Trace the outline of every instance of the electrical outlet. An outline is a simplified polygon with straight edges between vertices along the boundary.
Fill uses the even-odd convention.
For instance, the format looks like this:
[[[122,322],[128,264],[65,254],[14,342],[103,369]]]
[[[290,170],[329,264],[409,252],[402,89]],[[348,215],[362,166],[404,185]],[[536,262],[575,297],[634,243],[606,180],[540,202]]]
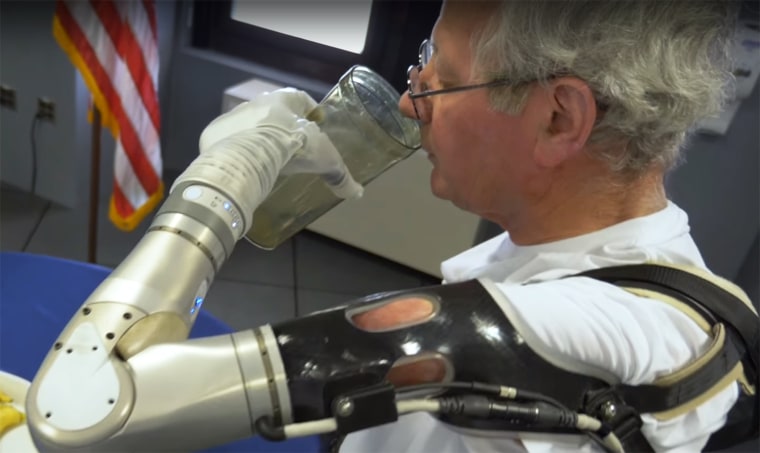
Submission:
[[[4,85],[0,85],[0,105],[16,111],[16,91],[14,88]]]
[[[37,114],[38,118],[44,120],[55,121],[55,102],[47,98],[41,97],[43,98],[38,98],[38,105]]]

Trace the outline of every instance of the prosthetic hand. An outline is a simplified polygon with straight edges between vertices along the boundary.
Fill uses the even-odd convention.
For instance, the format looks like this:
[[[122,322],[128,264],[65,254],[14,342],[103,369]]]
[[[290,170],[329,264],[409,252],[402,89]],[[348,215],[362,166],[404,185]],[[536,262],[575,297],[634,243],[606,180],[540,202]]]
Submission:
[[[199,144],[200,156],[175,182],[172,190],[188,181],[200,182],[226,188],[239,204],[244,216],[245,226],[250,226],[253,212],[270,192],[278,175],[296,173],[313,173],[321,175],[336,195],[342,198],[359,198],[364,190],[352,177],[333,144],[314,122],[307,120],[306,116],[319,116],[319,106],[307,93],[290,88],[284,88],[260,96],[249,102],[245,102],[211,122],[202,133]]]

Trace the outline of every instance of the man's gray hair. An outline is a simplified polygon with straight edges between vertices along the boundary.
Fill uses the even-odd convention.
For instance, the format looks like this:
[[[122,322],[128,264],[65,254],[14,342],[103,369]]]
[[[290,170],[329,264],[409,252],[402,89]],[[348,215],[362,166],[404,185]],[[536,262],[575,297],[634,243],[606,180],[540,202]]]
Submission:
[[[578,1],[505,1],[483,30],[475,36],[472,44],[475,56],[474,75],[482,80],[507,79],[526,83],[491,89],[491,103],[495,109],[514,114],[523,108],[530,81],[546,81],[557,75],[573,75],[585,80],[595,95],[599,109],[597,122],[588,141],[592,144],[618,144],[623,146],[599,146],[601,157],[607,160],[613,170],[637,174],[655,164],[669,170],[679,161],[679,150],[697,121],[719,112],[723,106],[731,78],[730,58],[736,19],[735,2],[694,0],[680,1],[653,0],[645,1]]]

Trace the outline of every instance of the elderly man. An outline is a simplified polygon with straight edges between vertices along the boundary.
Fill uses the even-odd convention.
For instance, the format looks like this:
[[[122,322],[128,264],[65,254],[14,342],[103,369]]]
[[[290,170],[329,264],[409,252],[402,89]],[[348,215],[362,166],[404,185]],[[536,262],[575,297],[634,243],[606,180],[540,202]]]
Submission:
[[[349,435],[338,446],[346,452],[589,451],[600,445],[611,450],[699,451],[710,443],[757,435],[756,385],[760,345],[760,321],[741,290],[709,273],[690,235],[687,214],[667,199],[662,178],[676,162],[688,131],[699,119],[719,111],[730,76],[726,63],[732,37],[731,2],[684,1],[446,2],[430,38],[421,44],[419,64],[409,68],[409,89],[400,100],[400,111],[419,122],[423,145],[432,163],[431,186],[434,195],[501,225],[507,232],[442,263],[445,284],[373,295],[362,301],[281,323],[171,349],[172,361],[165,361],[162,346],[138,340],[142,331],[159,332],[157,343],[185,335],[208,286],[283,170],[291,166],[329,174],[342,163],[328,136],[304,117],[317,105],[307,94],[291,89],[276,90],[240,106],[209,124],[200,139],[201,154],[178,179],[147,236],[92,296],[50,353],[32,387],[30,425],[40,444],[82,446],[80,424],[89,430],[90,441],[105,449],[162,439],[169,448],[200,447],[188,433],[201,421],[215,420],[215,429],[203,429],[203,445],[256,433],[276,440],[331,431]],[[36,390],[80,385],[68,360],[57,360],[70,336],[106,345],[91,325],[99,321],[119,352],[97,367],[127,380],[126,360],[145,404],[134,411],[100,411],[101,419],[81,421],[76,408],[65,407],[75,424],[60,428],[61,408],[42,414],[43,404],[58,404],[60,392]],[[135,307],[162,328],[131,329],[124,322],[141,322],[122,309]],[[155,253],[183,258],[182,280]],[[114,306],[115,321],[107,315],[88,316],[97,305]],[[175,409],[158,408],[147,395],[165,395]],[[166,409],[173,429],[152,422]],[[178,386],[172,371],[195,370]],[[104,400],[88,389],[83,395],[101,408]],[[638,271],[609,279],[599,273]],[[127,397],[109,402],[126,408]]]
[[[676,164],[687,133],[699,119],[719,112],[730,75],[727,64],[733,29],[731,2],[601,1],[472,2],[446,1],[430,37],[421,45],[419,64],[409,68],[409,90],[401,98],[400,111],[420,122],[423,146],[432,164],[431,187],[435,195],[498,224],[507,232],[441,264],[446,285],[369,297],[368,303],[337,308],[274,326],[296,420],[357,416],[341,447],[346,452],[563,451],[592,450],[597,443],[619,450],[616,438],[631,450],[699,451],[724,424],[741,394],[752,394],[756,370],[757,316],[741,292],[724,283],[730,298],[708,301],[700,291],[681,301],[644,285],[626,289],[586,275],[589,270],[654,261],[712,278],[690,234],[687,215],[666,197],[663,176]],[[217,173],[241,167],[240,196],[232,197],[251,213],[299,146],[300,159],[321,148],[325,138],[312,123],[299,118],[315,103],[302,93],[285,90],[264,96],[213,121],[201,138],[201,156],[174,184],[180,188],[194,181],[213,181]],[[456,398],[412,407],[437,412],[440,418],[421,412],[404,415],[398,423],[384,424],[395,412],[378,403],[359,417],[351,400],[339,412],[332,399],[363,385],[391,382],[401,394],[417,383],[447,384],[453,377],[459,391],[476,381],[500,386],[496,399],[475,410]],[[529,394],[536,406],[506,406],[505,399],[520,399]],[[268,434],[267,424],[256,423],[258,432]],[[490,419],[499,412],[508,422]],[[710,313],[732,307],[717,318]]]
[[[733,29],[731,1],[577,1],[445,2],[430,38],[421,45],[419,63],[408,70],[409,89],[400,99],[400,111],[419,122],[422,142],[432,164],[431,187],[435,195],[501,225],[507,232],[442,263],[445,284],[373,295],[361,301],[277,324],[182,344],[211,282],[283,170],[348,175],[338,152],[318,124],[306,119],[317,103],[305,93],[288,88],[265,94],[215,119],[200,137],[200,155],[177,180],[144,240],[83,304],[49,352],[26,398],[30,430],[40,449],[137,450],[144,446],[189,450],[256,433],[275,440],[335,431],[346,437],[332,445],[348,452],[589,451],[599,446],[609,450],[691,452],[758,435],[757,397],[760,321],[742,290],[710,273],[689,233],[688,216],[666,197],[663,176],[677,163],[686,135],[698,120],[720,110],[730,73],[727,64]]]
[[[501,310],[532,349],[569,369],[632,385],[649,383],[698,359],[711,337],[684,314],[663,303],[586,278],[559,278],[592,268],[653,261],[707,268],[690,236],[687,214],[666,198],[663,175],[676,164],[687,133],[697,120],[719,111],[728,74],[724,65],[732,26],[728,2],[520,2],[447,2],[429,38],[420,48],[420,65],[409,69],[409,93],[401,98],[400,109],[421,122],[423,145],[432,164],[431,185],[434,194],[498,224],[508,232],[442,263],[446,283],[478,278],[494,281]],[[431,452],[486,451],[590,451],[593,443],[579,436],[473,430],[445,424],[428,414],[406,415],[401,422],[347,436],[341,451]],[[666,420],[644,413],[642,433],[656,451],[697,451],[704,448],[711,434],[721,427],[740,390],[733,384],[680,416]],[[420,307],[396,305],[379,308],[359,321],[365,326],[394,326],[413,320]],[[397,371],[397,380],[424,379],[426,370],[435,369],[432,359]]]

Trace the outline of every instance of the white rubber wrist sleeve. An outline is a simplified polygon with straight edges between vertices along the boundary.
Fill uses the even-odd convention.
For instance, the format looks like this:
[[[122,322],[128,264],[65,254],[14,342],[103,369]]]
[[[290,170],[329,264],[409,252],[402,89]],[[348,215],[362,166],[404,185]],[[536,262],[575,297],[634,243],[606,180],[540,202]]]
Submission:
[[[244,231],[251,227],[253,213],[270,192],[281,170],[294,154],[303,147],[306,139],[305,135],[299,131],[288,131],[273,125],[263,125],[250,130],[244,130],[219,141],[199,155],[177,179],[173,184],[172,189],[182,182],[191,181],[204,183],[228,195],[241,210],[245,222]]]

